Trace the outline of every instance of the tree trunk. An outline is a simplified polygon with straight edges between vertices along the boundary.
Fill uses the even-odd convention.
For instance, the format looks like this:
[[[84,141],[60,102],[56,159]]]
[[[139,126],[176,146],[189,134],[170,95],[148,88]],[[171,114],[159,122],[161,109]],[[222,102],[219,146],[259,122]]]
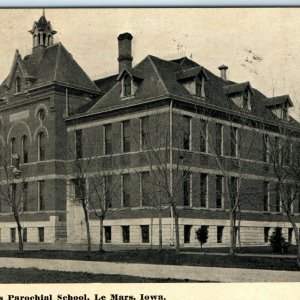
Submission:
[[[91,237],[90,232],[89,219],[88,210],[86,205],[84,202],[83,207],[84,212],[85,220],[87,235],[87,253],[89,257],[91,253]]]
[[[100,218],[100,235],[99,248],[99,252],[104,252],[103,245],[103,224],[104,218],[102,215]]]
[[[17,224],[18,237],[19,251],[22,252],[23,252],[24,248],[23,250],[23,244],[22,231],[22,227],[20,223],[19,216],[17,213],[14,213],[14,217]]]
[[[235,243],[235,239],[234,234],[235,236],[234,227],[234,212],[232,211],[230,211],[230,255],[234,255],[235,249],[234,245]]]
[[[160,207],[159,209],[159,252],[163,251],[162,250],[162,212]]]
[[[175,240],[176,253],[179,254],[180,250],[180,246],[179,231],[179,218],[178,214],[177,209],[173,206],[175,222],[175,238],[176,242]]]

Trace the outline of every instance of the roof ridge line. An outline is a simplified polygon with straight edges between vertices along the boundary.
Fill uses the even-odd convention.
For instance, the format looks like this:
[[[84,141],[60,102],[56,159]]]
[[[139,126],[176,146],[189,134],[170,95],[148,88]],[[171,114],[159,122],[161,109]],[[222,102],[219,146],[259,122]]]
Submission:
[[[150,55],[148,55],[147,58],[149,59],[152,66],[156,74],[164,89],[167,94],[171,94],[170,93],[167,88],[159,72],[158,71],[158,70]]]
[[[56,45],[58,45],[58,50],[56,58],[55,67],[54,73],[53,80],[56,81],[57,74],[58,64],[58,58],[60,54],[61,48],[61,44],[60,42]]]

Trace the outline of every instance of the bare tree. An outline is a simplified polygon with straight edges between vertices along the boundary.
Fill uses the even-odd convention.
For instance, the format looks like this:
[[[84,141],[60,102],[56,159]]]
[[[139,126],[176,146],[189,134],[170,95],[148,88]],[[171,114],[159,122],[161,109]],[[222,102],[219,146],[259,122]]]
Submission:
[[[22,226],[21,224],[20,217],[22,213],[26,208],[28,204],[27,190],[28,184],[20,169],[20,165],[19,164],[20,160],[19,156],[16,151],[15,146],[15,140],[12,140],[11,146],[6,143],[7,139],[2,141],[1,148],[0,167],[1,172],[0,195],[0,201],[2,206],[6,206],[12,214],[17,226],[18,237],[19,251],[23,252],[24,249],[23,242]]]

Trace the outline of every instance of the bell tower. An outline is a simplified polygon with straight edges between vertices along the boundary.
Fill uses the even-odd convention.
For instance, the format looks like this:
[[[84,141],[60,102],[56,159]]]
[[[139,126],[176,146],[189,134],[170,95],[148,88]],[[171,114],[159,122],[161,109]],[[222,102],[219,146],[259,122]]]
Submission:
[[[33,48],[40,47],[47,47],[53,45],[53,37],[56,32],[52,28],[50,21],[47,21],[46,17],[45,16],[45,12],[43,8],[43,13],[39,20],[35,22],[34,23],[32,28],[29,32],[32,34],[33,40]]]

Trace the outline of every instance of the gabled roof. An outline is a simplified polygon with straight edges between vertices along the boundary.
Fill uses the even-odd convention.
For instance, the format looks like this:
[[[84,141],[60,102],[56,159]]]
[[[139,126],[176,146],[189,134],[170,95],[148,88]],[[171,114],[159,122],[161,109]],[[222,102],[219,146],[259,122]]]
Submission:
[[[124,68],[119,74],[117,78],[117,81],[120,81],[125,74],[127,73],[133,77],[134,78],[139,80],[143,80],[144,79],[142,71],[141,71],[138,69],[128,68]]]
[[[197,67],[194,67],[176,72],[176,78],[177,80],[181,80],[191,78],[193,78],[199,75],[199,74],[203,74],[203,75],[207,81],[208,79],[208,77],[203,67],[199,66],[195,66]]]
[[[23,61],[21,55],[20,55],[18,50],[16,50],[13,62],[11,67],[10,72],[8,76],[4,82],[3,81],[2,85],[7,87],[10,88],[12,83],[13,78],[16,70],[17,65],[19,66],[23,76],[25,79],[30,78],[30,79],[34,79],[34,76],[31,75],[28,70],[26,65]]]
[[[265,106],[268,107],[275,107],[283,104],[287,102],[288,102],[289,106],[292,107],[293,107],[293,103],[290,98],[289,95],[281,95],[283,96],[278,96],[270,98],[265,102]]]
[[[236,93],[243,92],[244,92],[248,87],[250,91],[253,95],[253,90],[250,84],[251,83],[247,81],[247,82],[235,84],[227,85],[229,86],[224,87],[224,93],[228,95]]]
[[[56,83],[88,91],[93,93],[100,94],[101,92],[94,82],[87,75],[61,43],[56,44],[46,48],[42,47],[38,49],[34,49],[32,54],[28,55],[22,60],[21,56],[16,52],[15,58],[8,78],[2,85],[10,84],[11,79],[13,78],[14,70],[16,63],[20,65],[23,75],[28,76],[35,79],[31,88],[44,85],[45,84]]]

